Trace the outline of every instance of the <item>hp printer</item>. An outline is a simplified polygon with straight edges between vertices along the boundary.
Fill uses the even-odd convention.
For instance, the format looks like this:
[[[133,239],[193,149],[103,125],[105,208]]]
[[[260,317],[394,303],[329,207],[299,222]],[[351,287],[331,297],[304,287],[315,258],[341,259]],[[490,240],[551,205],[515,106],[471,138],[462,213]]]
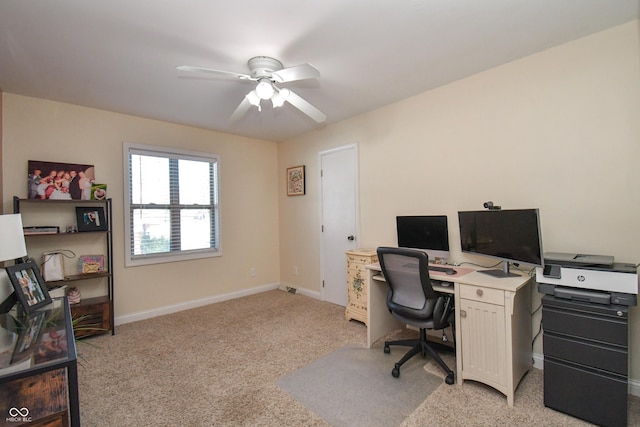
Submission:
[[[637,296],[639,287],[638,266],[634,264],[614,262],[614,257],[602,255],[589,255],[566,253],[544,253],[544,267],[536,267],[536,280],[538,284],[538,290],[542,293],[566,299],[603,304],[614,304],[632,306],[637,305]]]

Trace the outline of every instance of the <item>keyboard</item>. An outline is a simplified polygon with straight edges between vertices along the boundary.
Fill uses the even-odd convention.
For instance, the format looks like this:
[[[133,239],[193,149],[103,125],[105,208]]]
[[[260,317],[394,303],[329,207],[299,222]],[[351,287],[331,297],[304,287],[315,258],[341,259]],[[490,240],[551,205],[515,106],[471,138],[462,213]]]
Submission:
[[[431,271],[434,271],[441,272],[449,274],[456,274],[456,270],[453,269],[449,267],[445,267],[431,266],[431,265],[427,268]]]

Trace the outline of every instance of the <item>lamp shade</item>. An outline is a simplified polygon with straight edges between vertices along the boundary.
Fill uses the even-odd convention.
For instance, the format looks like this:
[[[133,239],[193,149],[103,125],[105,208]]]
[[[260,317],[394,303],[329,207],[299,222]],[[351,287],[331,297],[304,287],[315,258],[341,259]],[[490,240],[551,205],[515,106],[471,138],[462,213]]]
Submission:
[[[20,214],[7,214],[5,215],[0,215],[0,262],[24,257],[28,254],[27,253],[23,231],[22,219]]]

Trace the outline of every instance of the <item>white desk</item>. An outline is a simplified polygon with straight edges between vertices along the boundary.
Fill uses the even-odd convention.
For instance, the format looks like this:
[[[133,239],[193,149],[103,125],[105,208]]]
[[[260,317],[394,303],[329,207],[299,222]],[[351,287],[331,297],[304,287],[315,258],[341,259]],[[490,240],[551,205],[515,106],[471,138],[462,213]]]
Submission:
[[[525,373],[532,367],[531,333],[531,293],[530,289],[531,277],[521,276],[509,278],[496,278],[467,268],[455,267],[458,273],[452,276],[430,270],[431,279],[454,282],[452,287],[433,286],[435,291],[455,294],[455,308],[456,376],[458,384],[462,384],[465,379],[479,381],[492,387],[506,395],[508,405],[513,406],[514,392]],[[381,273],[380,265],[376,263],[367,266],[366,284],[367,288],[367,346],[370,347],[383,336],[395,330],[406,327],[390,314],[386,305],[387,286]]]

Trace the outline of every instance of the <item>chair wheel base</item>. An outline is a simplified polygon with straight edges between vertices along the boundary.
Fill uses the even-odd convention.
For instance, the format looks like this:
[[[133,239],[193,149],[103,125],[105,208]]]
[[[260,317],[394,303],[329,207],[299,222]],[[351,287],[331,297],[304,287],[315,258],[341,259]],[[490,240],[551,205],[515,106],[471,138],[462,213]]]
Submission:
[[[445,381],[448,385],[453,385],[454,383],[454,373],[452,372],[446,376]]]
[[[397,366],[395,366],[392,371],[392,375],[394,378],[398,378],[400,375],[400,368]]]

